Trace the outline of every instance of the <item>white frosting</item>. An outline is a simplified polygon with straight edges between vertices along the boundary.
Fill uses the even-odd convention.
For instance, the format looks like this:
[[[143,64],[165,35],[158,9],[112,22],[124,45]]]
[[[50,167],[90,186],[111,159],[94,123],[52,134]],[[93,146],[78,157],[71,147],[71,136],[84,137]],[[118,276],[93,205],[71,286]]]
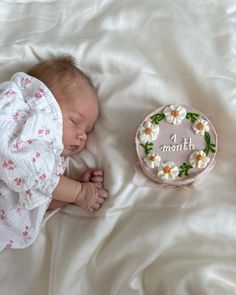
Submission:
[[[206,131],[207,133],[209,130],[209,126],[207,121],[203,119],[199,118],[201,119],[197,119],[192,126],[192,127],[194,131],[197,135],[204,135]]]
[[[172,134],[174,135],[171,135],[170,140],[171,138],[172,142],[176,143],[176,138],[177,138],[176,134]]]
[[[165,162],[160,164],[158,168],[158,171],[157,176],[164,180],[171,180],[175,179],[178,175],[179,174],[179,170],[177,166],[172,162],[168,161]]]
[[[187,112],[186,110],[183,106],[179,105],[169,105],[171,106],[167,106],[163,111],[163,112],[165,115],[166,121],[172,124],[177,125],[181,124],[182,120],[186,117]]]
[[[206,156],[205,152],[203,151],[196,151],[192,153],[189,158],[189,162],[192,167],[196,167],[200,169],[204,169],[210,161],[210,158]]]
[[[150,168],[154,168],[159,167],[159,166],[161,162],[161,157],[152,152],[153,153],[148,154],[145,158],[144,156],[144,161],[145,165],[149,167]]]
[[[194,143],[193,145],[192,140],[190,136],[188,139],[184,137],[183,139],[183,143],[171,145],[164,145],[160,146],[161,151],[164,152],[173,152],[185,150],[185,151],[190,150],[194,150],[195,148]],[[175,138],[176,140],[176,137]]]
[[[159,126],[157,125],[152,124],[150,121],[146,121],[140,129],[140,131],[139,138],[142,143],[152,142],[156,140],[158,136],[159,132]]]

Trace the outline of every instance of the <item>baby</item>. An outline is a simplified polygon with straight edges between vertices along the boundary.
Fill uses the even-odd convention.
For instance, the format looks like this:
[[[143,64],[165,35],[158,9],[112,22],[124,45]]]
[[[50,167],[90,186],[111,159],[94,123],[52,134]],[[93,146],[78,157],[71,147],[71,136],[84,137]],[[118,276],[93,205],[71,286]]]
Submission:
[[[70,203],[92,212],[100,208],[108,195],[103,188],[103,171],[95,169],[90,169],[84,173],[76,180],[63,176],[65,169],[65,163],[64,158],[81,152],[86,145],[88,136],[93,129],[99,110],[96,92],[91,80],[79,69],[71,56],[65,56],[38,63],[26,73],[17,73],[8,81],[0,84],[0,122],[1,126],[0,141],[0,251],[7,247],[14,248],[24,248],[33,243],[37,236],[46,210],[60,208]]]

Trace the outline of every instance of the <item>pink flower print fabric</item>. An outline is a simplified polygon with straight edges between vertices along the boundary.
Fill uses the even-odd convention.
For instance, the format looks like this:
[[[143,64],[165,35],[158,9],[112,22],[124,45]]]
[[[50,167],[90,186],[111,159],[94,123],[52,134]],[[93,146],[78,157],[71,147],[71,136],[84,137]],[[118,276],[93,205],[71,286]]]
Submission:
[[[43,217],[51,200],[52,194],[59,180],[59,176],[63,174],[65,170],[65,163],[64,158],[60,156],[63,149],[62,138],[62,115],[59,105],[50,91],[41,81],[24,73],[16,73],[11,80],[0,84],[0,169],[0,251],[6,248],[23,248],[29,246],[36,238],[39,232]]]

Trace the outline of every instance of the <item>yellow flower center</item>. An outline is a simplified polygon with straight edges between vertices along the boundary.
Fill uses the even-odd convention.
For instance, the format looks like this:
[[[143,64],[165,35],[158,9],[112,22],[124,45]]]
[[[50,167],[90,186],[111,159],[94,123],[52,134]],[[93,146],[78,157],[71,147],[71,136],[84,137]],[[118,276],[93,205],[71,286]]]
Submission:
[[[196,158],[197,161],[199,161],[203,159],[203,156],[201,155],[197,155]]]
[[[154,156],[150,156],[149,159],[151,161],[155,161],[156,157]]]
[[[174,109],[171,113],[173,117],[177,117],[179,114],[179,112],[175,110]]]
[[[150,135],[152,133],[152,129],[150,128],[146,128],[145,130],[145,134]]]
[[[165,172],[163,173],[171,173],[171,168],[169,166],[165,166],[167,167],[164,167],[163,171]]]
[[[204,126],[204,124],[202,124],[201,122],[197,124],[196,127],[198,130],[203,130]]]

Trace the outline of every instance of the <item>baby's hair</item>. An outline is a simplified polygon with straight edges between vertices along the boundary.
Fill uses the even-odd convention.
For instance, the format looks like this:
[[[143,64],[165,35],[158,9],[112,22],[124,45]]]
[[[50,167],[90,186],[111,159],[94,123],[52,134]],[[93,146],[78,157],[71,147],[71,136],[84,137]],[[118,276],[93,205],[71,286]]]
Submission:
[[[90,78],[81,70],[79,68],[75,59],[70,55],[63,55],[58,57],[57,57],[39,62],[27,71],[27,75],[28,74],[38,79],[48,86],[52,91],[58,83],[70,84],[75,78],[79,78],[81,82],[87,82],[95,93],[95,88]]]

